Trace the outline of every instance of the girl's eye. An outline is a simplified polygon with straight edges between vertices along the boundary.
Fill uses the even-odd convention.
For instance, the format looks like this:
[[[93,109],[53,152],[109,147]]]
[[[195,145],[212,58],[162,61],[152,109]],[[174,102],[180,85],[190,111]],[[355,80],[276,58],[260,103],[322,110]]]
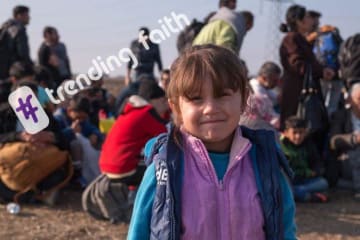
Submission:
[[[233,91],[231,90],[225,90],[222,94],[221,96],[224,97],[228,96],[232,96],[233,95]]]
[[[187,100],[192,101],[200,101],[202,98],[199,96],[194,96],[192,97],[191,97]]]

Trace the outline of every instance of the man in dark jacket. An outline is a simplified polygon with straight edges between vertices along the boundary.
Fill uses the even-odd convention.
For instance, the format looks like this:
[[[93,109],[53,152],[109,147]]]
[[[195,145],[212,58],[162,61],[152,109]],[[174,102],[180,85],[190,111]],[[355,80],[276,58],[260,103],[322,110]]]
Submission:
[[[350,90],[350,97],[351,109],[344,109],[337,112],[332,116],[330,135],[330,144],[331,150],[333,150],[337,159],[341,161],[341,171],[340,176],[345,179],[352,180],[353,188],[355,192],[355,199],[360,201],[360,83],[355,83]]]
[[[52,77],[55,82],[55,89],[60,85],[63,80],[71,79],[71,72],[70,63],[65,44],[59,41],[60,37],[56,28],[48,26],[44,28],[43,34],[44,41],[41,45],[38,54],[38,59],[40,64],[48,69],[51,73]]]
[[[132,51],[136,57],[138,64],[135,68],[135,72],[134,79],[131,79],[131,73],[133,65],[133,61],[129,61],[127,74],[125,82],[127,86],[132,80],[137,81],[139,76],[143,75],[147,75],[153,78],[154,74],[154,64],[157,63],[159,72],[163,71],[162,70],[162,63],[160,53],[159,45],[154,43],[150,41],[149,37],[150,33],[149,29],[145,27],[141,27],[139,31],[139,38],[131,42],[131,47],[130,47]]]
[[[26,25],[28,25],[30,20],[29,12],[29,8],[25,6],[16,6],[13,11],[13,18],[7,21],[1,26],[0,35],[0,79],[6,79],[9,75],[9,71],[10,67],[14,62],[18,61],[32,63],[30,56],[30,51],[28,41],[28,37],[26,31]]]

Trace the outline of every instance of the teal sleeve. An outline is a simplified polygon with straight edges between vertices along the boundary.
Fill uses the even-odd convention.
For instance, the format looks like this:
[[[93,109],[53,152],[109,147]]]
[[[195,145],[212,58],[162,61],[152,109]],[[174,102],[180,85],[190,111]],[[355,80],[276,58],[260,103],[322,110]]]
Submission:
[[[150,238],[150,225],[152,212],[152,208],[156,190],[156,185],[155,166],[153,162],[146,170],[143,178],[138,190],[134,205],[133,211],[127,237],[128,240],[137,240],[139,239],[146,240]]]
[[[288,180],[285,176],[283,172],[281,172],[280,180],[281,188],[283,203],[283,216],[284,236],[284,240],[296,240],[296,229],[297,231],[295,220],[295,204],[292,192],[291,186]]]

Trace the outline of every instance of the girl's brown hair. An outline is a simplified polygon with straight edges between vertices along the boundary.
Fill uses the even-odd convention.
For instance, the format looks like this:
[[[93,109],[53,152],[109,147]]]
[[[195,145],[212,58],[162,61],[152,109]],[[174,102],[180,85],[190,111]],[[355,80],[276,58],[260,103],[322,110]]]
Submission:
[[[244,67],[239,58],[232,51],[225,48],[210,44],[205,44],[207,45],[195,46],[185,52],[175,60],[171,67],[172,78],[168,86],[167,91],[168,97],[174,109],[175,119],[175,125],[179,126],[180,124],[179,116],[176,115],[179,113],[179,97],[182,96],[189,99],[199,94],[206,78],[210,78],[213,85],[213,93],[214,97],[221,97],[223,94],[225,89],[232,89],[234,92],[240,90],[241,98],[241,104],[240,108],[244,110],[246,106],[247,99],[249,94],[248,82],[244,72]]]

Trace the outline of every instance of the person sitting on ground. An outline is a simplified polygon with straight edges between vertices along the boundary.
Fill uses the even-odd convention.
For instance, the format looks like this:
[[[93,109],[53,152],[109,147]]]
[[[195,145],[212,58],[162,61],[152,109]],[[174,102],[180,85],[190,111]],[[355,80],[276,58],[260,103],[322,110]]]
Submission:
[[[93,182],[85,191],[83,195],[83,205],[84,209],[94,216],[99,215],[107,215],[99,212],[100,205],[98,201],[102,201],[102,199],[93,198],[92,193],[99,192],[111,192],[115,197],[107,201],[107,205],[114,204],[114,209],[118,209],[126,203],[119,200],[126,201],[127,197],[121,189],[126,189],[127,193],[127,186],[136,186],[140,183],[146,168],[144,164],[140,164],[143,158],[142,152],[146,142],[153,137],[161,133],[166,132],[165,121],[160,117],[168,110],[168,106],[164,91],[154,81],[145,81],[140,84],[138,94],[130,97],[125,106],[106,138],[101,151],[99,164],[102,175]],[[105,217],[116,221],[121,220],[123,211],[119,210],[119,212],[111,212],[109,216]],[[104,182],[109,188],[108,190],[104,189]],[[107,197],[107,193],[101,196]],[[107,210],[111,206],[105,206]],[[110,203],[114,200],[118,201]]]
[[[99,126],[100,122],[100,119],[106,119],[114,116],[115,102],[115,98],[109,93],[107,89],[103,88],[104,81],[103,76],[101,79],[92,82],[91,86],[86,88],[82,90],[80,94],[88,99],[89,99],[91,107],[90,108],[90,121],[94,126]]]
[[[265,95],[269,100],[272,104],[273,108],[275,108],[278,104],[278,100],[279,96],[273,91],[272,91],[278,84],[280,80],[281,74],[281,70],[279,66],[275,63],[273,62],[265,62],[261,67],[260,69],[257,77],[250,80],[249,83],[254,93],[254,95]]]
[[[289,161],[291,167],[295,173],[295,177],[293,181],[293,188],[295,200],[303,202],[313,201],[318,202],[328,202],[328,197],[324,193],[328,188],[328,183],[325,178],[321,177],[322,171],[320,164],[320,156],[316,148],[312,143],[310,139],[306,139],[306,121],[295,116],[291,116],[286,120],[285,129],[282,137],[281,138],[281,147]]]
[[[101,173],[98,168],[99,150],[103,141],[103,137],[98,128],[91,124],[89,120],[90,103],[88,99],[80,95],[75,95],[69,102],[67,109],[61,109],[54,114],[54,116],[62,130],[66,140],[70,145],[71,154],[73,158],[73,162],[75,166],[80,168],[82,177],[80,178],[80,182],[84,187]]]
[[[39,87],[38,94],[39,101],[45,103],[45,107],[47,107],[48,108],[50,112],[55,112],[56,108],[52,102],[50,100],[45,90],[46,88],[51,89],[52,87],[52,80],[51,73],[45,68],[41,66],[35,66],[34,70],[35,72],[35,76],[34,78],[37,83]]]
[[[43,130],[35,134],[31,134],[27,133],[17,118],[14,112],[10,106],[7,99],[6,94],[9,94],[7,85],[0,94],[0,151],[3,151],[2,147],[6,147],[8,143],[24,142],[34,144],[41,147],[42,149],[48,145],[56,146],[59,150],[66,151],[69,149],[67,142],[61,132],[61,130],[52,116],[52,113],[44,109],[49,119],[49,125]],[[55,188],[53,187],[64,184],[70,173],[63,167],[61,167],[56,170],[49,173],[49,175],[36,184],[37,191],[33,190],[33,189],[23,193],[18,199],[21,202],[32,202],[37,201],[37,196],[42,195],[40,194]],[[5,202],[14,201],[18,193],[18,191],[13,190],[3,182],[0,179],[0,202]],[[16,87],[29,87],[37,95],[38,86],[33,82],[24,80],[17,83]],[[55,190],[52,194],[42,200],[50,205],[55,205],[57,192]],[[31,161],[28,161],[28,170],[31,170]],[[0,171],[1,175],[6,173],[6,171]],[[48,161],[57,159],[56,156]],[[42,155],[47,149],[43,150]],[[20,160],[16,159],[15,162]]]
[[[125,86],[122,89],[116,99],[115,108],[115,116],[117,117],[122,111],[129,97],[138,93],[139,87],[141,83],[142,82],[147,81],[151,81],[156,82],[156,79],[153,77],[146,74],[139,76],[138,80],[129,84],[130,85]]]
[[[68,108],[66,109],[66,113],[64,112],[60,115],[55,115],[55,118],[58,122],[60,126],[63,130],[64,134],[69,142],[73,141],[76,133],[81,133],[84,137],[88,138],[93,146],[96,147],[101,145],[103,139],[103,135],[99,132],[98,128],[90,123],[89,120],[90,103],[88,99],[80,95],[76,95],[70,100]]]
[[[24,62],[15,62],[11,67],[9,72],[10,78],[9,77],[10,80],[13,84],[13,86],[16,86],[19,82],[24,81],[28,81],[33,83],[38,87],[37,91],[38,99],[41,105],[51,111],[54,108],[48,96],[45,91],[44,87],[38,84],[37,78],[39,77],[32,64],[31,64]]]
[[[166,131],[165,125],[166,123],[161,117],[168,109],[165,93],[155,82],[142,82],[139,88],[138,94],[130,97],[127,102],[122,112],[117,119],[112,129],[109,133],[105,141],[101,151],[100,162],[99,162],[101,171],[109,176],[121,178],[124,176],[131,176],[136,172],[138,164],[141,159],[141,151],[147,141],[151,138],[161,133]],[[140,167],[138,177],[130,184],[137,185],[140,183],[141,177],[145,168]]]
[[[259,72],[258,77],[251,79],[249,83],[253,91],[252,97],[254,101],[253,103],[259,105],[258,117],[268,123],[276,129],[280,128],[279,127],[279,114],[275,110],[278,104],[278,100],[279,96],[274,89],[277,85],[279,81],[281,75],[281,71],[280,67],[276,64],[272,62],[265,62],[261,67]]]
[[[350,108],[340,110],[334,113],[331,119],[330,136],[330,147],[333,152],[335,157],[339,162],[334,169],[341,169],[339,174],[341,179],[351,181],[353,189],[355,193],[354,196],[356,200],[360,200],[360,83],[354,83],[349,91],[350,99]]]
[[[160,81],[159,80],[159,85],[165,92],[166,90],[166,89],[170,81],[170,70],[168,69],[164,69],[161,74]]]

